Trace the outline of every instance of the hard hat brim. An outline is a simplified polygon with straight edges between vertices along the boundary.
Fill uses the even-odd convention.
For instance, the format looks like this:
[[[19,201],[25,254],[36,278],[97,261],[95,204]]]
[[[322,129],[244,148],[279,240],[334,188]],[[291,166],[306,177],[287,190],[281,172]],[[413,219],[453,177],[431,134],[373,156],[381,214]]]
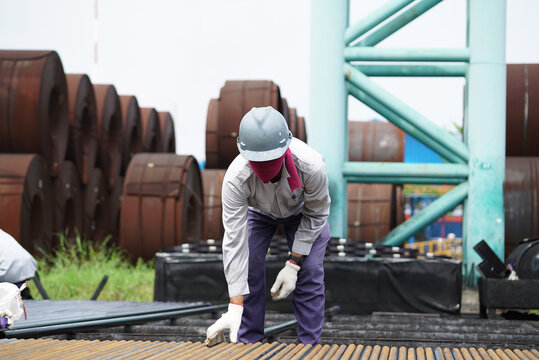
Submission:
[[[240,153],[246,160],[251,161],[267,161],[276,159],[284,155],[290,144],[291,139],[287,139],[286,145],[278,148],[266,151],[254,151],[246,150],[242,149],[239,143],[237,145]]]

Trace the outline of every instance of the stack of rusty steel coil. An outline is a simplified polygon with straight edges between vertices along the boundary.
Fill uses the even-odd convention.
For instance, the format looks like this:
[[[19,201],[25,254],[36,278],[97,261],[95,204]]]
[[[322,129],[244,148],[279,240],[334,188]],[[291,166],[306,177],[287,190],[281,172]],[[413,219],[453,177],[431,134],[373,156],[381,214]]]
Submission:
[[[39,247],[46,253],[55,246],[60,233],[72,238],[78,234],[92,241],[100,241],[111,234],[113,241],[118,241],[123,187],[123,176],[132,157],[143,150],[159,152],[175,152],[175,138],[173,120],[169,112],[157,113],[155,109],[150,109],[154,117],[151,129],[155,143],[151,148],[143,148],[147,129],[135,96],[118,96],[114,85],[94,85],[86,74],[65,74],[60,58],[55,51],[17,51],[0,50],[0,228],[14,236],[23,246],[34,254],[40,254]]]
[[[210,100],[208,108],[206,127],[206,157],[205,168],[202,172],[202,179],[204,191],[204,221],[202,237],[204,241],[208,239],[221,240],[224,234],[221,218],[221,186],[226,169],[239,153],[236,145],[237,133],[241,119],[253,107],[271,106],[280,112],[284,117],[293,136],[305,142],[307,141],[307,134],[304,117],[298,116],[295,108],[290,108],[286,99],[281,97],[279,86],[272,81],[256,81],[245,80],[241,81],[226,81],[220,92],[219,98]]]

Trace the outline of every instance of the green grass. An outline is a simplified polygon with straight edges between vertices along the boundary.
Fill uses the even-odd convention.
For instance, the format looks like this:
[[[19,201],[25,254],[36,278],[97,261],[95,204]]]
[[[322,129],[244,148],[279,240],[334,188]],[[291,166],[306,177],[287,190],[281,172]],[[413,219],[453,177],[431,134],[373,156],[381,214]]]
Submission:
[[[41,283],[52,300],[89,300],[105,274],[109,276],[108,282],[100,294],[97,300],[120,301],[153,301],[154,279],[154,270],[153,261],[145,262],[139,258],[135,265],[129,262],[124,252],[114,245],[109,244],[105,241],[98,245],[80,238],[70,239],[61,236],[59,245],[53,253],[37,259]],[[36,299],[42,298],[32,280],[29,285],[32,296]]]

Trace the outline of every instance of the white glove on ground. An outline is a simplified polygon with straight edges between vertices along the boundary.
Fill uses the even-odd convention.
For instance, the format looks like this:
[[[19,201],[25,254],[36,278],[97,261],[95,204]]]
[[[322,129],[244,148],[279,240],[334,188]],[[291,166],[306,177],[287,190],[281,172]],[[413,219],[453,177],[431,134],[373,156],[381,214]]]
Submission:
[[[270,291],[273,301],[285,299],[292,293],[295,288],[297,279],[297,274],[301,267],[289,261],[287,261],[284,268],[280,271]]]
[[[229,329],[230,331],[229,337],[231,342],[236,343],[237,341],[238,333],[241,322],[243,310],[243,306],[235,304],[230,303],[228,307],[228,311],[221,316],[216,322],[207,329],[207,338],[209,339],[215,337],[217,333],[226,329]]]

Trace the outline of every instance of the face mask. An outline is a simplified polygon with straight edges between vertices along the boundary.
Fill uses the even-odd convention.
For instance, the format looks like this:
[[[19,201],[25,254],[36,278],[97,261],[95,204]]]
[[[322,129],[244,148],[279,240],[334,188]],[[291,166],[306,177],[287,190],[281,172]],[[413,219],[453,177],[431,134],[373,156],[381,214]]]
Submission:
[[[285,155],[281,157],[273,160],[260,162],[250,161],[249,162],[250,165],[255,174],[263,183],[267,183],[278,174],[282,166]]]

